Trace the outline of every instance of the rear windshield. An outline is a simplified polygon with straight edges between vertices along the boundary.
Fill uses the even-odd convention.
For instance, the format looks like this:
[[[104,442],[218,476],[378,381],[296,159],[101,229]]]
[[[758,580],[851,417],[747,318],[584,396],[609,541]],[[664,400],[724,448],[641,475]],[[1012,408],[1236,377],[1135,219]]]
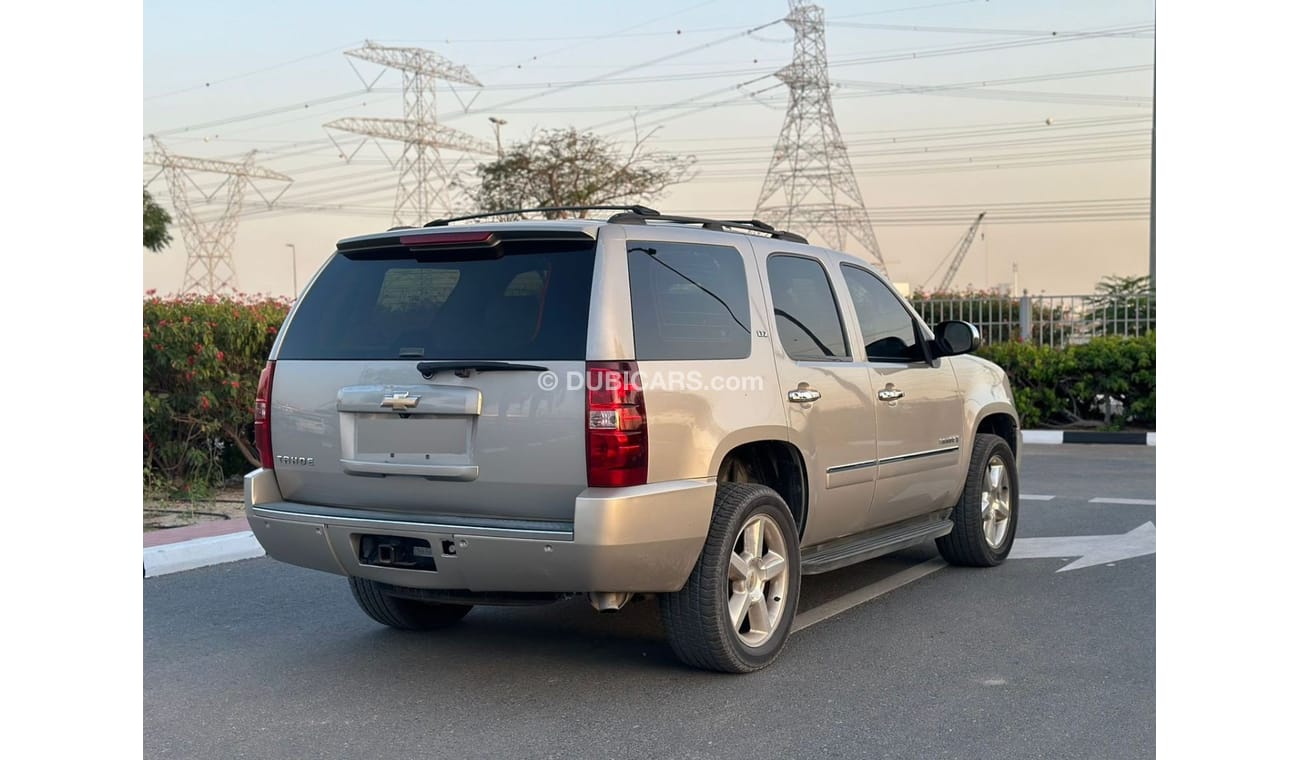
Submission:
[[[304,296],[282,341],[278,358],[294,360],[383,359],[416,358],[429,359],[584,360],[595,244],[571,241],[540,242],[501,242],[505,254],[499,258],[468,260],[432,260],[423,252],[418,259],[402,250],[346,252],[335,255]],[[463,249],[441,258],[465,258]]]

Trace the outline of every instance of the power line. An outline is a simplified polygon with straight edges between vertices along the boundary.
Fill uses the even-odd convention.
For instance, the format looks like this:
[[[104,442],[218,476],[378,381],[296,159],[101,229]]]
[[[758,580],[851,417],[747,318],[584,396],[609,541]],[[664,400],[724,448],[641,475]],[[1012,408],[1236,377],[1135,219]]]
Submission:
[[[319,105],[351,99],[368,95],[376,90],[362,89],[344,93],[254,112],[214,120],[197,124],[154,131],[145,137],[152,135],[165,136],[183,132],[212,128],[242,121],[252,120],[308,108],[315,105]],[[400,88],[389,90],[379,90],[379,92],[401,92]]]
[[[887,24],[834,21],[827,20],[827,26],[834,27],[869,29],[887,31],[899,31],[939,33],[981,34],[1005,36],[1053,37],[1059,34],[1059,30],[1038,30],[982,28]],[[1145,33],[1131,32],[1117,32],[1099,35],[1105,37],[1136,37]]]
[[[849,18],[857,18],[866,16],[883,15],[898,12],[905,12],[969,4],[979,0],[946,0],[943,2],[931,3],[919,5],[902,6],[893,8],[877,10],[854,14],[850,14],[829,19],[830,21]]]
[[[214,85],[218,85],[286,67],[298,63],[338,52],[357,43],[354,41],[322,51],[295,58],[290,60],[270,65],[253,70],[212,80],[199,84],[185,87],[144,97],[144,100],[154,100],[197,90],[207,89]]]

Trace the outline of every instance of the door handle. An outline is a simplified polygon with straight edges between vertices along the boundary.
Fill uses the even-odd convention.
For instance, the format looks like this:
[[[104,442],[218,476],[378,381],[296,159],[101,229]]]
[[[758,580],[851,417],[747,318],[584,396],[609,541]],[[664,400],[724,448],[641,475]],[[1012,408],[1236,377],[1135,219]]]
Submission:
[[[799,403],[811,403],[821,398],[820,392],[815,389],[809,388],[805,386],[795,390],[788,391],[787,395],[788,401]]]
[[[906,394],[902,391],[895,388],[892,383],[886,385],[886,387],[878,392],[878,398],[883,401],[895,401],[904,397]]]

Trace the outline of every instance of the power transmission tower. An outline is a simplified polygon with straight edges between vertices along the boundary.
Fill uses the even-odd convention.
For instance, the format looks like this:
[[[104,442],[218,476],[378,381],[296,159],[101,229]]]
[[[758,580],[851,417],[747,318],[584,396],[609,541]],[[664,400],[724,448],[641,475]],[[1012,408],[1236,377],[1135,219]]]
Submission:
[[[795,32],[794,60],[774,75],[789,87],[787,114],[756,204],[755,216],[775,226],[815,234],[832,247],[843,250],[848,237],[857,241],[882,272],[886,267],[832,109],[825,45],[823,9],[805,0],[790,0],[790,13],[784,20]]]
[[[458,178],[455,164],[449,169],[443,161],[440,149],[495,155],[496,149],[485,141],[437,123],[435,91],[438,80],[481,86],[480,82],[464,67],[453,63],[432,51],[420,48],[388,47],[366,41],[364,48],[345,51],[345,55],[401,71],[403,75],[404,119],[344,118],[325,123],[326,128],[404,143],[397,165],[399,176],[393,219],[395,225],[422,224],[437,216],[450,215],[465,208],[467,197]]]
[[[211,295],[238,290],[232,253],[234,240],[246,190],[251,187],[270,208],[294,180],[284,174],[254,165],[255,151],[251,151],[238,162],[175,155],[167,151],[156,137],[150,136],[154,151],[144,156],[144,163],[161,167],[147,185],[160,174],[164,174],[187,251],[186,270],[181,292]],[[224,189],[224,206],[216,220],[204,220],[195,215],[195,206],[213,202]],[[226,178],[214,189],[206,192],[191,174],[222,174]],[[273,180],[287,184],[270,199],[253,183],[253,179]]]

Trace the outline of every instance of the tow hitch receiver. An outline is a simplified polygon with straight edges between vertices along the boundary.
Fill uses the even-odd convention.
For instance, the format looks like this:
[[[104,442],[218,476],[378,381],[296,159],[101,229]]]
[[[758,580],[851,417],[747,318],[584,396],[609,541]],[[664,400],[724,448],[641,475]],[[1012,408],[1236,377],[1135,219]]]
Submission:
[[[436,571],[433,549],[428,541],[423,539],[384,535],[359,535],[358,556],[361,564],[374,566],[431,571]]]

